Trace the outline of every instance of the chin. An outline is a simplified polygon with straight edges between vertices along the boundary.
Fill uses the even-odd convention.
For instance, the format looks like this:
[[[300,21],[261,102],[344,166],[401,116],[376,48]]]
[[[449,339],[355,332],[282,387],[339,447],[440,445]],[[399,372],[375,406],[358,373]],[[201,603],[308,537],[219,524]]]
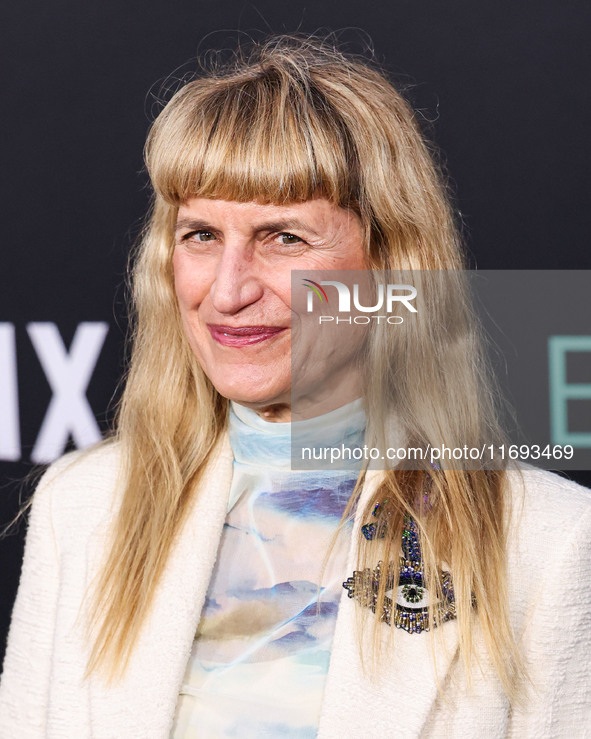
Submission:
[[[240,393],[236,392],[231,392],[223,393],[219,391],[226,398],[239,404],[247,406],[256,409],[276,405],[290,405],[290,393],[270,397],[267,393],[253,392],[248,393],[244,392]]]
[[[244,405],[262,406],[269,405],[290,403],[291,394],[289,388],[266,387],[260,383],[239,384],[230,382],[218,382],[212,381],[220,395],[228,399]]]

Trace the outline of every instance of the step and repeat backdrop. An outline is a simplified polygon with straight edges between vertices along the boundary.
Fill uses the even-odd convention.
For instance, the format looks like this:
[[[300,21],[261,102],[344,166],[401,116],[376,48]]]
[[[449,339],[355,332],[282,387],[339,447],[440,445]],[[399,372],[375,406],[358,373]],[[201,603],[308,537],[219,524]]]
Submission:
[[[196,57],[274,32],[326,32],[340,28],[338,37],[351,52],[372,53],[389,70],[415,108],[422,127],[439,148],[455,192],[471,267],[486,270],[591,270],[590,139],[588,135],[591,5],[540,0],[536,4],[457,1],[453,3],[369,0],[361,4],[347,0],[310,3],[238,2],[131,0],[123,4],[110,0],[92,4],[32,0],[4,8],[1,35],[3,115],[1,119],[3,229],[0,304],[0,524],[6,527],[34,487],[30,473],[71,448],[89,446],[109,429],[125,363],[127,261],[150,199],[141,155],[146,132],[171,88],[197,68]],[[573,443],[587,461],[591,447],[591,319],[578,284],[575,330],[550,324],[550,337],[529,353],[526,326],[511,344],[512,363],[521,366],[519,392],[541,392],[539,423],[550,443]],[[0,660],[20,570],[24,532],[22,522],[0,541]],[[552,290],[552,279],[542,283],[536,299],[569,314],[569,287]],[[568,468],[569,477],[591,485],[587,463]]]

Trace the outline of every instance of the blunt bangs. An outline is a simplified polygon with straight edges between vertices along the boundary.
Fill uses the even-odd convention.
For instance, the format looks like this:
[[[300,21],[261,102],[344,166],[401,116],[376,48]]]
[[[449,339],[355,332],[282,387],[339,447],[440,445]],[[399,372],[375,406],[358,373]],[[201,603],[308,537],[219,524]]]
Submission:
[[[194,196],[245,202],[257,201],[277,204],[302,201],[321,196],[340,206],[357,210],[359,201],[359,167],[356,149],[344,120],[325,95],[307,79],[283,69],[262,69],[256,75],[201,79],[189,83],[176,93],[153,124],[146,146],[146,163],[155,192],[171,205],[177,206]]]

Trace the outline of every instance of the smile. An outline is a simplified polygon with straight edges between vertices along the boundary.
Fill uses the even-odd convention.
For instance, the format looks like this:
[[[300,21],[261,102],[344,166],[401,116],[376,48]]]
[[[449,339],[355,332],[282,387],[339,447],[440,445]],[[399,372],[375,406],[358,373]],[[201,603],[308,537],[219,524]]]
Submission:
[[[208,324],[208,328],[214,340],[223,346],[236,347],[246,346],[263,342],[268,340],[276,336],[287,329],[284,327],[260,325],[235,327],[219,325]]]

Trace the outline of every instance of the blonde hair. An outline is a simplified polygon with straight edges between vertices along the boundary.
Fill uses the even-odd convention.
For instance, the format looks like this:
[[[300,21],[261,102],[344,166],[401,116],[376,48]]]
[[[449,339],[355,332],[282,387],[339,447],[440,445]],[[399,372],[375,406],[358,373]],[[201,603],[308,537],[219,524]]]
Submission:
[[[192,354],[181,325],[172,276],[173,231],[179,206],[192,196],[282,204],[321,196],[358,214],[363,224],[368,265],[376,269],[460,270],[463,264],[460,242],[444,180],[409,106],[380,70],[315,38],[277,37],[183,85],[152,124],[144,155],[154,191],[153,207],[137,255],[133,277],[134,332],[130,369],[118,414],[116,436],[121,446],[124,488],[110,552],[95,594],[97,632],[87,670],[104,669],[111,679],[123,671],[147,614],[173,542],[197,493],[200,476],[227,422],[228,402],[218,394]],[[418,522],[429,588],[441,595],[437,574],[443,560],[452,570],[462,657],[469,674],[475,611],[492,660],[508,698],[515,701],[521,661],[510,629],[506,597],[505,546],[507,506],[503,471],[388,471],[364,513],[368,518],[375,502],[389,501],[384,537],[360,547],[359,569],[375,566],[378,559],[397,562],[405,513],[411,513]],[[392,378],[396,372],[397,410],[408,432],[422,443],[456,437],[458,428],[480,428],[496,424],[478,351],[478,338],[468,320],[461,320],[455,337],[424,336],[436,343],[435,360],[420,367],[388,366],[393,354],[375,341],[373,362],[384,369],[366,400],[370,418],[381,419],[382,398],[392,396]],[[419,492],[429,488],[430,508],[425,510]],[[382,577],[377,608],[384,604],[386,582]],[[467,318],[467,301],[459,295],[459,314]],[[373,618],[376,643],[384,626]]]

